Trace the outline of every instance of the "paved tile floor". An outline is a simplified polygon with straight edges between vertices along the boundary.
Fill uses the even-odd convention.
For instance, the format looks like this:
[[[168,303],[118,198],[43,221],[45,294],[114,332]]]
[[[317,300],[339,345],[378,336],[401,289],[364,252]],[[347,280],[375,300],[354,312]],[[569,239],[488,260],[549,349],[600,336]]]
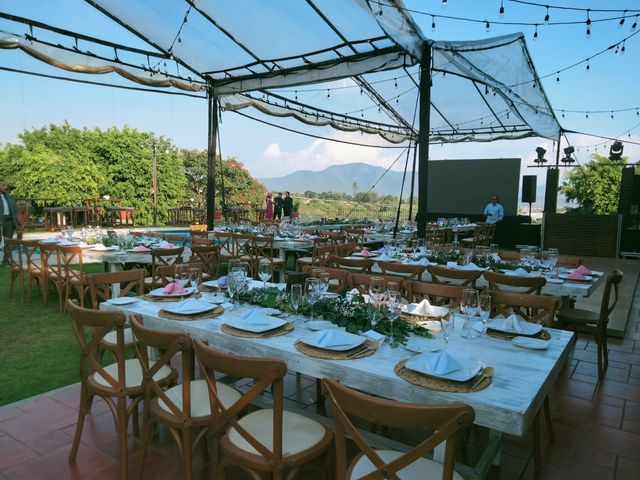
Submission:
[[[595,343],[587,337],[579,337],[573,356],[555,387],[551,398],[556,441],[554,445],[548,444],[542,428],[544,442],[542,456],[544,467],[538,478],[547,479],[614,480],[639,479],[640,474],[640,295],[636,292],[625,337],[621,339],[609,339],[610,365],[603,382],[597,383]],[[79,395],[79,385],[71,386],[0,408],[0,479],[117,479],[117,441],[111,416],[104,401],[96,399],[91,416],[87,418],[76,465],[69,465],[67,458],[74,433]],[[501,466],[491,468],[490,479],[534,479],[530,434],[522,438],[505,437]],[[180,478],[176,449],[166,434],[161,433],[157,442],[149,449],[144,478],[161,479]],[[313,379],[289,374],[286,379],[285,391],[288,406],[313,410],[315,399],[315,384]],[[137,473],[137,440],[130,435],[130,472]],[[195,478],[206,478],[206,468],[200,455],[196,455]],[[470,445],[463,455],[473,456],[473,444],[482,432],[475,432],[470,437]],[[318,473],[311,468],[302,478],[319,478]],[[241,472],[231,472],[230,479],[243,478]]]

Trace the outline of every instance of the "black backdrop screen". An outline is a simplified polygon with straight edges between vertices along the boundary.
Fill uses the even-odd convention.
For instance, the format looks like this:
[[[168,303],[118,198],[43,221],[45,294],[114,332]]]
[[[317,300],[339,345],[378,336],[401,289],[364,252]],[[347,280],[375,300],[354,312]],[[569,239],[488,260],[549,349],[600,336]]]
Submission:
[[[481,214],[493,194],[498,195],[505,211],[505,215],[517,215],[521,158],[498,158],[496,159],[465,159],[429,161],[427,198],[428,204],[428,212],[437,213],[462,214]]]

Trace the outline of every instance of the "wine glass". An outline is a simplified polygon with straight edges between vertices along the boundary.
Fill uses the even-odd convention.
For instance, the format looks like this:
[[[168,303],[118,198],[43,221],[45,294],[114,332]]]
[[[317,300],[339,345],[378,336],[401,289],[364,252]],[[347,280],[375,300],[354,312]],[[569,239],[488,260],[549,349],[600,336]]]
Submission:
[[[369,290],[370,299],[370,303],[377,305],[381,301],[384,290],[384,277],[372,277],[370,281]]]
[[[266,282],[271,278],[272,274],[272,269],[271,262],[266,259],[261,259],[259,265],[258,276],[263,282],[263,288],[266,288]]]
[[[387,315],[390,324],[390,328],[389,343],[393,344],[394,340],[393,329],[393,324],[396,319],[399,318],[401,305],[400,300],[400,293],[397,291],[387,290],[386,294],[387,305],[386,303],[387,311]]]
[[[190,286],[194,288],[195,289],[197,289],[201,279],[201,269],[199,265],[192,265],[188,267],[188,273]]]
[[[377,303],[372,302],[367,305],[367,312],[369,321],[371,325],[371,329],[375,331],[376,326],[378,322],[379,316],[379,309]]]
[[[476,315],[478,308],[479,299],[477,289],[467,288],[463,290],[462,297],[460,302],[460,306],[461,312],[468,316],[465,322],[465,326],[463,334],[464,337],[469,338],[470,334],[470,330],[472,327],[472,316]]]
[[[558,249],[556,248],[549,248],[547,252],[547,256],[549,264],[550,272],[552,275],[555,273],[558,257]]]
[[[230,259],[229,258],[227,271],[229,275],[233,270],[235,268],[239,266],[240,262],[240,260],[238,259]]]
[[[487,323],[490,315],[491,309],[491,296],[489,292],[485,290],[480,294],[479,301],[479,311],[483,324],[483,332],[486,333],[487,329]]]
[[[318,278],[310,277],[305,279],[304,291],[307,302],[310,304],[311,308],[310,319],[313,320],[314,316],[314,304],[320,299],[321,291],[320,286],[320,281]]]
[[[445,320],[445,317],[441,317],[440,320],[441,329],[445,344],[445,350],[448,345],[450,336],[454,329],[455,320],[454,316],[455,314],[453,308],[450,308],[447,316],[448,320]]]
[[[232,274],[235,274],[236,286],[236,292],[238,296],[238,304],[240,301],[240,292],[244,289],[247,284],[248,278],[248,274],[245,266],[236,266],[232,271]]]
[[[291,284],[290,299],[291,305],[294,310],[294,318],[297,317],[299,308],[302,300],[302,284]]]
[[[239,278],[241,275],[241,273],[231,271],[227,278],[227,285],[228,293],[230,297],[231,301],[231,307],[227,310],[235,310],[236,306],[234,302],[235,293],[237,292],[239,283]]]
[[[330,276],[328,272],[327,271],[323,271],[318,274],[318,278],[320,282],[319,287],[321,296],[323,296],[328,293],[329,288],[330,284]]]
[[[184,290],[188,284],[190,280],[189,271],[189,266],[186,264],[176,264],[174,272],[174,282],[180,286],[183,290],[180,297],[184,297]]]

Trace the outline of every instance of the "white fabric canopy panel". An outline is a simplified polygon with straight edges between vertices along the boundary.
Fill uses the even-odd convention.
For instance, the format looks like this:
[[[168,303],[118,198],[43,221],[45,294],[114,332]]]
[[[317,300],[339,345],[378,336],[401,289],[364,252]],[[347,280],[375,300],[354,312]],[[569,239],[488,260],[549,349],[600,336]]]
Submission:
[[[430,142],[486,141],[534,136],[556,139],[561,129],[539,81],[522,34],[515,34],[478,41],[434,42],[424,37],[400,0],[242,0],[84,0],[149,44],[149,54],[126,52],[130,60],[123,62],[123,51],[113,59],[73,47],[73,34],[62,41],[38,42],[43,34],[18,36],[0,35],[0,48],[18,48],[52,65],[76,72],[93,73],[115,72],[132,81],[155,87],[200,91],[208,84],[210,92],[219,97],[222,108],[233,111],[249,108],[277,117],[291,117],[310,125],[329,125],[340,130],[379,134],[388,141],[397,143],[416,138],[420,127],[417,119],[420,65],[425,46],[430,46],[431,97]]]

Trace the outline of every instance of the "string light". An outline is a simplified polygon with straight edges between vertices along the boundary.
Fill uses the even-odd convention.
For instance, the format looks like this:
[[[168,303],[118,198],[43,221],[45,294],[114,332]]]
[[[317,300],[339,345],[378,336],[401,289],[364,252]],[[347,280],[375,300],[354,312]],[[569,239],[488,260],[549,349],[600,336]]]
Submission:
[[[485,31],[488,32],[489,32],[491,27],[489,21],[487,20],[485,20],[486,24],[485,22]]]
[[[549,22],[550,18],[549,10],[549,6],[547,4],[546,9],[546,14],[544,18],[544,22],[547,23]]]
[[[631,27],[632,30],[635,30],[637,26],[637,23],[639,15],[637,14],[636,14],[634,22]]]
[[[620,28],[624,25],[626,18],[626,14],[627,10],[625,10],[623,16],[624,17],[620,19],[618,26],[618,28]]]
[[[432,20],[431,29],[433,33],[436,29],[435,18],[432,14]]]
[[[503,18],[504,16],[505,10],[503,4],[503,0],[501,0],[501,2],[499,10],[499,14],[500,18]]]
[[[585,21],[587,27],[586,30],[586,34],[587,38],[590,38],[591,32],[591,28],[590,30],[591,24],[590,13],[590,9],[587,9],[587,18],[586,23]]]
[[[446,8],[447,4],[448,4],[447,1],[448,0],[442,0],[442,8]]]
[[[535,28],[534,34],[533,36],[533,40],[536,40],[538,37],[538,26],[536,23]]]

